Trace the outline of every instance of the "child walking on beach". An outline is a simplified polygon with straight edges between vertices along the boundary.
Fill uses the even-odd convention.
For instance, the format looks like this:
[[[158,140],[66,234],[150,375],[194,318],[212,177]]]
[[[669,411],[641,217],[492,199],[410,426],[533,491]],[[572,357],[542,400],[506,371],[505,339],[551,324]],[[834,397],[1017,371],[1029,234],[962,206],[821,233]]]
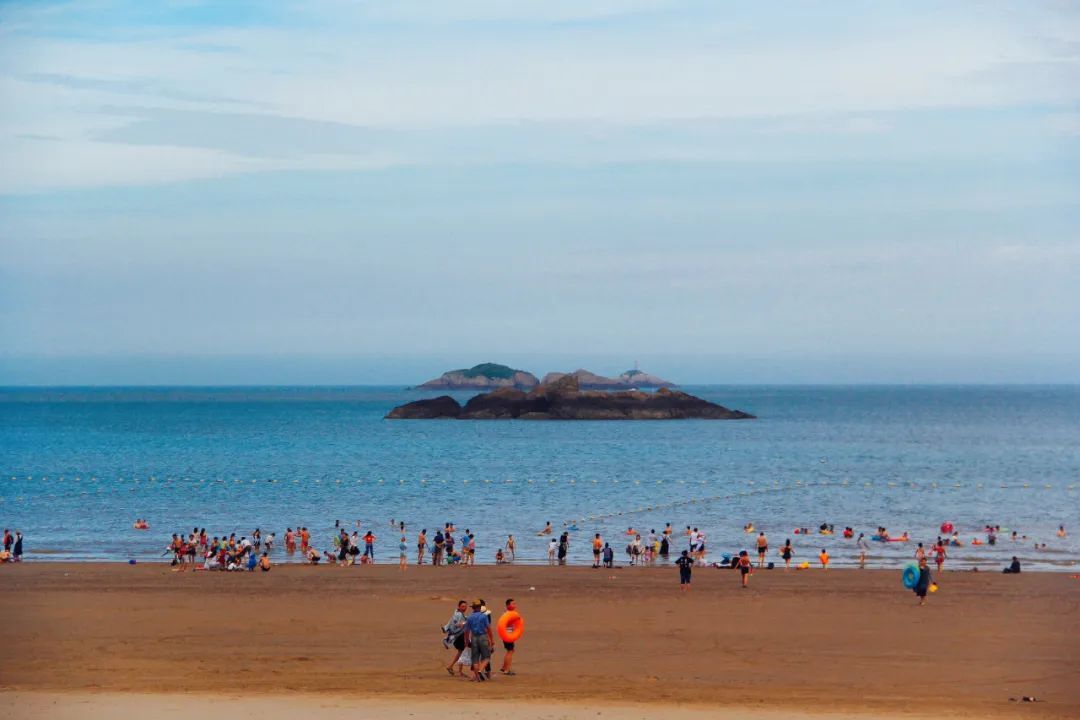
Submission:
[[[744,550],[739,552],[738,567],[741,577],[741,585],[744,589],[748,587],[748,579],[752,569],[752,565],[748,553]]]

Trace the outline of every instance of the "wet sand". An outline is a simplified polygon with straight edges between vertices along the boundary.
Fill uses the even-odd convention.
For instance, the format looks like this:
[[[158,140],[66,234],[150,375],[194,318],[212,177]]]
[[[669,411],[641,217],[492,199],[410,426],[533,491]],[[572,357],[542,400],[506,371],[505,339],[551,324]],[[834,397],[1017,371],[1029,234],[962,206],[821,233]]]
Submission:
[[[580,717],[617,706],[642,717],[669,716],[676,705],[686,717],[744,716],[751,709],[761,717],[829,713],[839,716],[902,714],[911,717],[1080,717],[1079,581],[1066,574],[944,573],[926,608],[900,586],[899,571],[766,571],[755,574],[747,591],[731,571],[697,569],[691,594],[681,598],[673,568],[596,570],[586,567],[409,568],[403,575],[393,566],[355,568],[280,566],[267,573],[172,572],[165,564],[26,564],[0,567],[0,597],[6,621],[0,625],[0,684],[17,717],[121,717],[153,702],[208,718],[195,708],[209,696],[230,697],[235,711],[220,716],[275,716],[256,712],[257,702],[281,693],[311,709],[365,706],[365,698],[408,713],[490,699],[511,702],[505,718]],[[519,675],[482,685],[447,677],[440,631],[458,598],[484,597],[496,614],[506,596],[517,598],[528,627],[514,662]],[[1025,694],[1044,701],[1032,705],[1008,702]]]

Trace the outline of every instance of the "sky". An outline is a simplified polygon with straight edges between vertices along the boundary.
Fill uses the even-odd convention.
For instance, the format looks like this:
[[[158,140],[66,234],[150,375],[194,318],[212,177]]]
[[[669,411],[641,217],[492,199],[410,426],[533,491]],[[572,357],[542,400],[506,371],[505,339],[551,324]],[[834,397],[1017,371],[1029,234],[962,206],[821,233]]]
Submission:
[[[862,2],[736,3],[653,0],[200,2],[196,0],[0,1],[0,384],[415,383],[449,368],[496,360],[538,373],[583,367],[610,374],[640,365],[681,382],[1080,382],[1080,5],[1070,2]]]

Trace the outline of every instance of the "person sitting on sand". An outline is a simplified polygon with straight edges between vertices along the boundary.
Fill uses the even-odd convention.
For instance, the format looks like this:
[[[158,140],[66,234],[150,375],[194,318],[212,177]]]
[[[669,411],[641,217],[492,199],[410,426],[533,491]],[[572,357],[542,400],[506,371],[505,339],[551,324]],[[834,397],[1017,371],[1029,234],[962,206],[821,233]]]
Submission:
[[[1021,571],[1021,565],[1019,560],[1017,556],[1013,556],[1012,559],[1011,564],[1003,570],[1003,574],[1019,574]]]
[[[265,572],[269,571],[271,567],[271,563],[268,552],[263,552],[259,560],[259,567],[262,572]]]

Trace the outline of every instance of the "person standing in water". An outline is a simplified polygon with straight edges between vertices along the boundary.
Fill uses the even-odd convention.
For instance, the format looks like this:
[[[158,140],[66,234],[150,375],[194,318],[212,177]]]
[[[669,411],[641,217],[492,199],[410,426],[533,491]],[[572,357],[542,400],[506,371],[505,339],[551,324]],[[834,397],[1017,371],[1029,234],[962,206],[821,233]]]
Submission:
[[[427,544],[426,531],[426,527],[420,531],[417,537],[417,566],[423,565],[424,558],[426,553]]]
[[[767,538],[764,532],[760,532],[757,540],[758,562],[758,568],[760,569],[764,567],[768,546]]]
[[[859,569],[865,569],[866,552],[869,547],[864,534],[860,532],[856,545],[859,550]]]
[[[944,541],[939,538],[937,543],[933,546],[932,551],[934,554],[937,567],[937,572],[941,573],[943,568],[943,564],[947,556],[945,545]]]
[[[509,562],[513,563],[516,558],[516,542],[513,535],[509,534],[506,543],[506,550],[509,557]]]
[[[785,571],[790,570],[790,563],[793,556],[793,550],[790,539],[787,539],[784,546],[781,548],[780,552],[781,556],[785,563]]]

